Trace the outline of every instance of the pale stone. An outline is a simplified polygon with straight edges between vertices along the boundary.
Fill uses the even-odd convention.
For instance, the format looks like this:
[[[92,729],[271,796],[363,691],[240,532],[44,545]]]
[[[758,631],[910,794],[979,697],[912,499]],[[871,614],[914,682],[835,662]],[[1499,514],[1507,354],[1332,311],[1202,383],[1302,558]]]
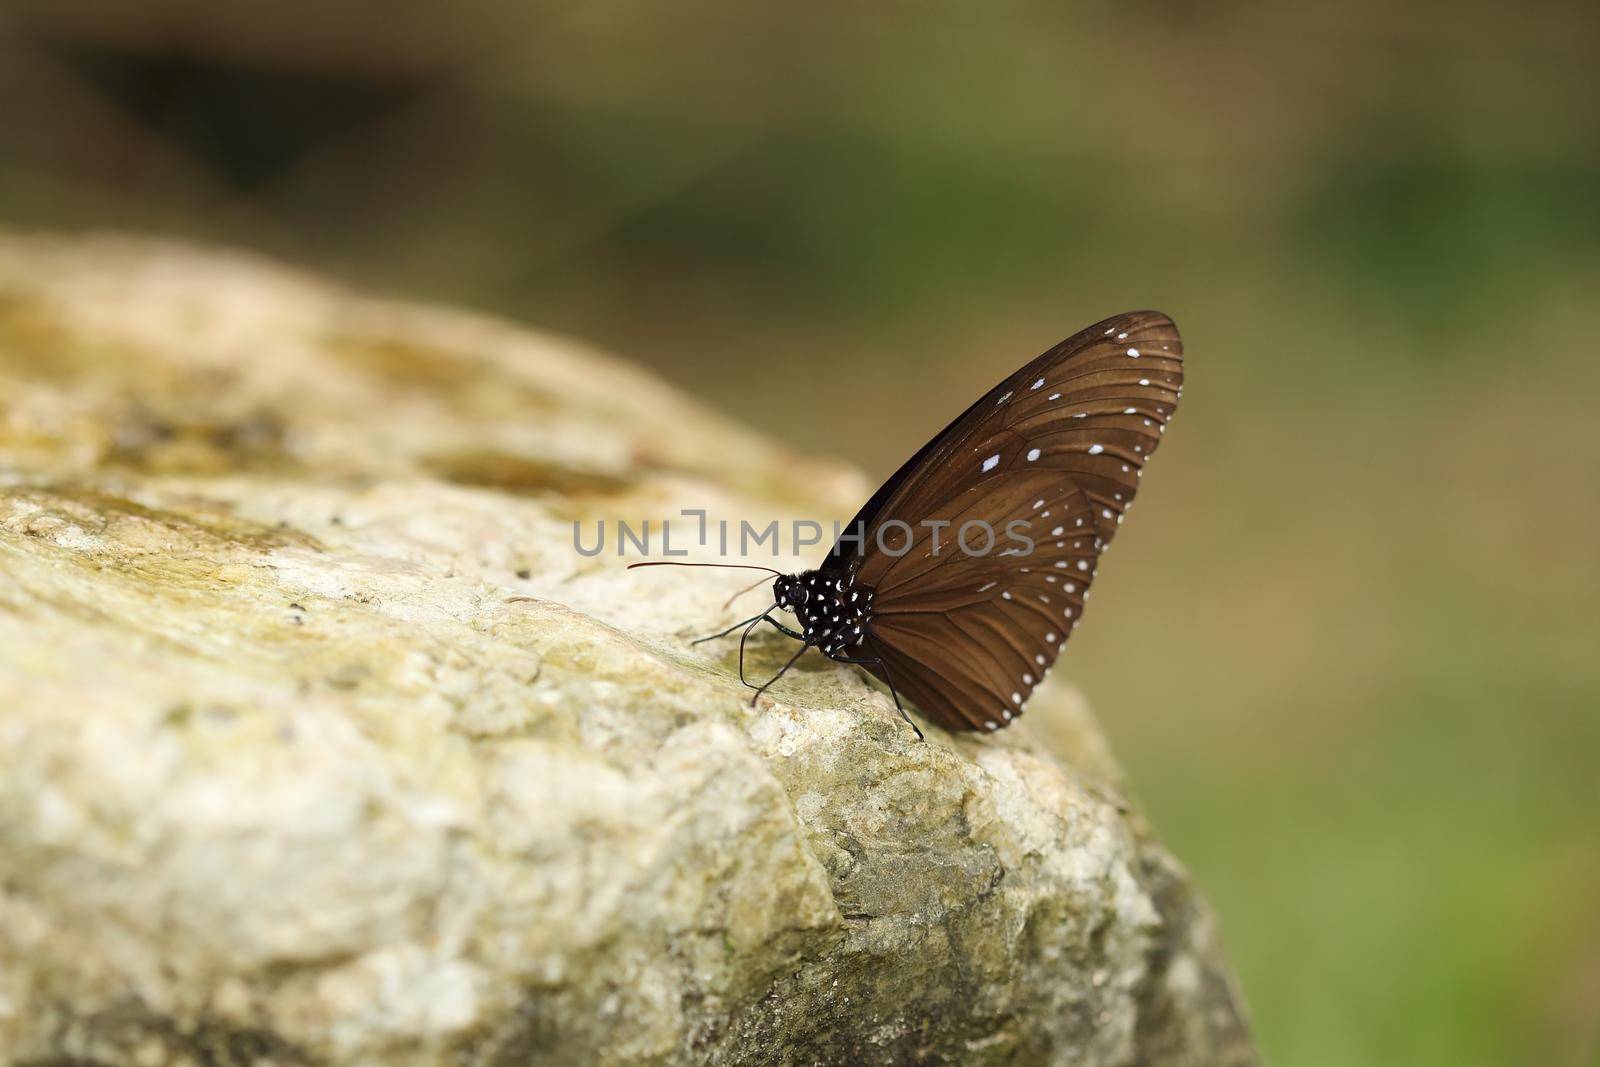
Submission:
[[[854,669],[807,657],[753,709],[735,674],[735,643],[688,644],[740,615],[722,604],[750,575],[706,570],[627,571],[614,553],[587,559],[573,549],[573,524],[707,509],[712,518],[846,517],[871,488],[855,471],[791,455],[612,356],[475,315],[369,299],[247,257],[136,239],[0,235],[0,1007],[0,1062],[11,1064],[224,1064],[845,1063],[1247,1064],[1255,1061],[1205,907],[1123,798],[1118,774],[1081,698],[1059,682],[1042,687],[1025,724],[988,737],[914,736]],[[787,658],[787,640],[771,632],[751,641],[751,670],[764,678]]]

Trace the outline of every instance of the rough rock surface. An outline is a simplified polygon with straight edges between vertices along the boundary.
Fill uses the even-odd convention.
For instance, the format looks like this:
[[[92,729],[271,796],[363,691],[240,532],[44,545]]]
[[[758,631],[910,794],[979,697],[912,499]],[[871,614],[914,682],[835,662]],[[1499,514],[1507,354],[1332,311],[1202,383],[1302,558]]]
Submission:
[[[0,1064],[160,1065],[796,1063],[1245,1064],[1255,1060],[1204,906],[1122,797],[1117,774],[1079,697],[1061,684],[1040,692],[1027,725],[994,736],[915,739],[855,671],[810,656],[754,710],[735,676],[732,643],[691,647],[688,638],[732,617],[733,571],[625,571],[613,553],[588,559],[572,550],[572,523],[707,508],[712,517],[847,516],[868,487],[849,469],[800,459],[700,408],[634,368],[581,346],[462,313],[377,301],[245,257],[116,237],[0,236]],[[758,673],[781,663],[787,642],[775,633],[752,644]]]

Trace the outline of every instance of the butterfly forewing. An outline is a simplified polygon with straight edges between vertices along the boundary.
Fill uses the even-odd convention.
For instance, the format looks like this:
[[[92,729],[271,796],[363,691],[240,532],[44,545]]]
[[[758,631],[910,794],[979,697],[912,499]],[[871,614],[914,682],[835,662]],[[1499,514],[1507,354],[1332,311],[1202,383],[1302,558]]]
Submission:
[[[884,662],[872,670],[910,696],[930,718],[951,729],[997,729],[1016,717],[1076,624],[1097,560],[1135,496],[1143,465],[1155,449],[1182,391],[1182,344],[1172,320],[1157,312],[1134,312],[1104,320],[1056,346],[988,392],[912,458],[868,502],[850,528],[861,536],[841,539],[821,569],[853,572],[856,581],[877,591],[867,651]],[[962,524],[976,521],[993,533],[993,551],[978,554],[987,539],[977,526],[964,544],[957,542]],[[935,551],[928,523],[946,523]],[[1030,547],[1007,535],[1015,523]],[[912,549],[900,552],[908,527]]]

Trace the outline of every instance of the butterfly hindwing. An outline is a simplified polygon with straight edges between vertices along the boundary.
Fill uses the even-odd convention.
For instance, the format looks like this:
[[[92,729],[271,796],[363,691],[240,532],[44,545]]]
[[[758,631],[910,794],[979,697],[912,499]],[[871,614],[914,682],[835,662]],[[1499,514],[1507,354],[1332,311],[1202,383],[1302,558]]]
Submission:
[[[908,554],[883,572],[867,641],[870,655],[888,657],[894,682],[914,667],[894,667],[903,658],[936,676],[934,704],[919,702],[925,713],[950,729],[997,729],[1013,720],[1051,666],[1082,613],[1084,599],[1095,574],[1099,542],[1086,493],[1057,479],[1052,487],[1016,486],[1015,479],[1000,481],[978,499],[979,509],[1000,516],[1024,538],[1028,549],[1011,555],[972,555],[959,549],[932,554]],[[916,569],[906,570],[908,560],[919,561]]]

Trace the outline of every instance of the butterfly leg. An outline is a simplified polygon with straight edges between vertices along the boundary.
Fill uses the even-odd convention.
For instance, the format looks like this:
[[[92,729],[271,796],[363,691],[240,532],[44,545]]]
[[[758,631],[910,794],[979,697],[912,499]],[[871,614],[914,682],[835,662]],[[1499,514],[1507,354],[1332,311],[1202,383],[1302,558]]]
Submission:
[[[794,639],[803,641],[805,639],[803,634],[784,625],[770,617],[770,607],[767,612],[741,621],[718,633],[690,641],[691,645],[695,645],[724,637],[736,630],[748,624],[757,623],[763,619],[769,622],[781,632]]]
[[[764,577],[734,594],[723,605],[724,609],[728,608],[739,597],[751,591],[761,585],[771,580]]]
[[[783,633],[797,640],[806,641],[804,635],[792,630],[771,618],[769,614],[764,614],[747,621],[749,623],[741,637],[739,656],[739,671],[741,682],[748,687],[756,688],[744,678],[744,658],[746,642],[752,630],[763,620],[769,622]]]
[[[897,710],[900,715],[913,730],[920,741],[925,741],[925,736],[915,722],[911,720],[902,705],[886,664],[879,658],[848,659],[840,658],[835,661],[855,665],[874,665],[882,668],[884,675],[884,680],[888,686]]]
[[[896,688],[893,683],[890,670],[881,660],[879,664],[883,669],[886,683],[889,687],[897,710],[901,716],[914,731],[919,741],[925,741],[925,736],[917,725],[909,716],[902,705]]]
[[[774,677],[757,689],[751,700],[751,707],[755,706],[758,699],[767,689],[784,675],[804,653],[811,645],[803,644],[795,654]]]
[[[739,628],[758,621],[766,615],[766,611],[757,615],[734,624],[721,632],[693,640],[690,644],[695,645],[717,639],[728,635]]]
[[[739,648],[739,676],[742,684],[748,687],[755,688],[745,678],[744,664],[746,643],[751,631],[768,615],[764,614],[749,622],[741,636]]]
[[[767,615],[767,620],[781,632],[790,637],[797,640],[805,641],[805,637],[803,633],[793,630]]]

